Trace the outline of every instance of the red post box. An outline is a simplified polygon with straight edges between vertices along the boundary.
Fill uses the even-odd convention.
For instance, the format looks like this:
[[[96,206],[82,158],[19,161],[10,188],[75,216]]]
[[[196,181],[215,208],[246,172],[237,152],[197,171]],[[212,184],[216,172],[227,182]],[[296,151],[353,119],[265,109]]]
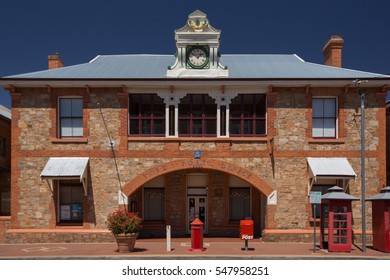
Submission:
[[[204,224],[199,218],[195,218],[195,219],[191,224],[191,249],[190,247],[189,251],[205,251],[205,249],[203,246],[203,228]]]
[[[253,220],[241,220],[240,223],[240,238],[243,240],[248,240],[253,239],[254,232],[253,225]]]
[[[248,240],[254,239],[253,238],[254,233],[253,226],[253,220],[240,220],[240,236],[241,240],[245,240],[245,248],[241,249],[247,251],[249,250],[248,245]]]

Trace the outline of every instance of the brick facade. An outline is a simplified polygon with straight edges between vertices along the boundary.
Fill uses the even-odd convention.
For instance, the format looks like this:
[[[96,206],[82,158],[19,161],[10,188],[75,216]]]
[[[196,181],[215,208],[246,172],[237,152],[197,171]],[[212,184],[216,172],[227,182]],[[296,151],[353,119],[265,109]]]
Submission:
[[[210,235],[236,235],[238,231],[238,222],[228,222],[228,174],[238,177],[252,185],[252,211],[257,235],[270,240],[303,240],[300,230],[311,231],[311,212],[308,195],[307,157],[347,157],[358,176],[356,180],[350,182],[349,193],[355,196],[360,197],[360,118],[356,115],[358,95],[354,90],[342,88],[273,88],[268,95],[268,136],[263,138],[195,139],[181,137],[177,138],[128,138],[126,129],[127,102],[123,102],[127,96],[121,88],[71,88],[17,88],[13,94],[13,109],[12,208],[11,231],[6,235],[6,242],[12,242],[17,234],[23,235],[22,240],[39,240],[33,232],[38,230],[61,229],[56,223],[56,200],[46,182],[39,177],[49,157],[70,157],[81,156],[90,158],[88,184],[88,195],[85,199],[85,217],[83,225],[79,229],[89,232],[96,230],[100,240],[105,240],[104,233],[106,215],[118,206],[118,183],[113,157],[108,145],[108,140],[100,110],[108,126],[109,133],[116,144],[115,150],[123,191],[127,196],[138,201],[138,211],[142,212],[142,186],[149,181],[164,174],[166,185],[166,221],[161,223],[145,222],[144,232],[146,236],[163,236],[165,224],[171,224],[174,235],[185,235],[186,215],[186,198],[185,175],[189,173],[207,173],[209,178],[208,203],[208,223]],[[367,195],[377,193],[386,183],[385,157],[383,151],[386,145],[385,130],[385,94],[376,88],[367,93],[366,114],[367,121],[366,132],[366,183]],[[318,95],[337,96],[339,104],[339,139],[321,141],[311,138],[311,98]],[[82,141],[57,139],[57,100],[59,96],[84,96],[84,137]],[[361,229],[361,207],[358,202],[353,202],[354,229]],[[273,191],[277,191],[277,205],[266,205],[266,199]],[[196,148],[202,151],[202,159],[193,159],[193,152]],[[50,234],[41,234],[41,242],[53,241]],[[366,214],[369,222],[371,213],[369,208]]]

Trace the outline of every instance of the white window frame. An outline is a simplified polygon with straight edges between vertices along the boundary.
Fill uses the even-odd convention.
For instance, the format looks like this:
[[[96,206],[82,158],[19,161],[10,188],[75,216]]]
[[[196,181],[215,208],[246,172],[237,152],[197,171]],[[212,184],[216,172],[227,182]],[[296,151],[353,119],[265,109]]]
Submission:
[[[311,132],[312,138],[323,139],[338,139],[339,135],[339,128],[338,121],[339,123],[338,117],[339,119],[338,110],[338,97],[334,96],[313,96],[312,99],[312,112],[311,116],[312,122],[312,128]],[[321,136],[315,136],[313,132],[314,130],[314,112],[313,103],[315,99],[331,99],[335,101],[335,136],[333,137],[327,137],[323,135]],[[321,128],[324,129],[324,127]]]
[[[58,98],[58,106],[57,104],[58,112],[57,111],[58,119],[58,123],[57,121],[58,129],[58,137],[61,138],[80,138],[84,136],[84,111],[83,113],[84,105],[84,101],[83,97],[79,96],[62,96]],[[77,99],[81,100],[82,104],[82,108],[81,123],[81,134],[79,135],[75,135],[73,132],[74,127],[73,126],[71,127],[72,131],[72,135],[70,136],[66,135],[64,136],[62,132],[61,119],[61,100],[65,100],[66,99]]]

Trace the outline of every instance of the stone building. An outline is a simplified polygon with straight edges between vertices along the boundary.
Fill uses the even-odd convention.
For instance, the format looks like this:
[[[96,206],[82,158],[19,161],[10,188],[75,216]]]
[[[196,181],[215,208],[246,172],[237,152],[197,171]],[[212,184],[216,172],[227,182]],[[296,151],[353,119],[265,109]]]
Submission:
[[[0,82],[12,95],[12,140],[11,213],[10,224],[4,231],[4,242],[83,242],[113,240],[105,225],[107,215],[121,205],[142,215],[145,224],[140,234],[145,237],[164,236],[166,225],[171,225],[173,237],[189,235],[191,221],[198,216],[205,224],[205,235],[238,237],[239,220],[250,218],[254,220],[255,236],[274,241],[306,241],[312,238],[314,218],[308,192],[315,190],[325,193],[329,187],[337,185],[352,195],[360,197],[361,136],[359,88],[366,91],[366,195],[377,193],[386,183],[386,115],[385,98],[390,82],[390,76],[341,68],[343,38],[333,35],[324,46],[325,65],[306,62],[296,55],[233,55],[220,53],[220,31],[212,26],[204,13],[195,10],[182,28],[175,30],[176,46],[176,55],[100,55],[87,63],[65,67],[58,54],[49,56],[49,70],[5,77]],[[361,204],[353,202],[355,237],[361,233]],[[358,80],[368,81],[359,85]]]

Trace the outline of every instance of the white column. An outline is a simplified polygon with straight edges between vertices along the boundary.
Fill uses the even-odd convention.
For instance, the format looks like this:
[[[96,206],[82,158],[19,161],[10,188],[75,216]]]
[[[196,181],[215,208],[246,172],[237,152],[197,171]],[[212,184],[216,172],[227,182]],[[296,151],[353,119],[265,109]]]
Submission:
[[[170,122],[169,109],[169,104],[165,103],[166,106],[165,109],[165,137],[169,137],[170,136],[169,133]]]
[[[217,103],[217,137],[221,137],[221,129],[220,125],[221,115],[220,105],[221,104]]]
[[[178,103],[176,103],[175,106],[175,137],[178,137],[179,135],[179,126],[178,121],[179,123],[179,118],[178,113],[179,115]]]
[[[225,129],[226,133],[226,137],[229,137],[229,120],[230,112],[229,114],[230,110],[230,100],[226,105],[225,120],[226,118],[226,127]]]

